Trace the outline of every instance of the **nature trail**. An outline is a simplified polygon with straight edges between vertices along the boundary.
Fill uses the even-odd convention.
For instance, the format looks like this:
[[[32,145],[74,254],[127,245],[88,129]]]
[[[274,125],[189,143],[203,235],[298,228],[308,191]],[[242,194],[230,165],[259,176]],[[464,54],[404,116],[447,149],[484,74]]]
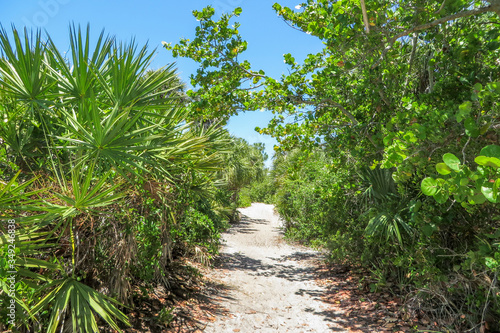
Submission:
[[[204,332],[220,333],[225,332],[337,332],[346,331],[335,326],[334,314],[328,305],[319,299],[326,291],[315,283],[313,263],[322,258],[321,253],[302,247],[289,245],[283,241],[279,217],[274,212],[274,206],[254,202],[251,207],[240,209],[242,220],[223,235],[224,244],[221,250],[220,265],[211,272],[209,278],[224,286],[223,290],[218,292],[218,303],[228,311],[218,313],[213,322],[206,327]]]

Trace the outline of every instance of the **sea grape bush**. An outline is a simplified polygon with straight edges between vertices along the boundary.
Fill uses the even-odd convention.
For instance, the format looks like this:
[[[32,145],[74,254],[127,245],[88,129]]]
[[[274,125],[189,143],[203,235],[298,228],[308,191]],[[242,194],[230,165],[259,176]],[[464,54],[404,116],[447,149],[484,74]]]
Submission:
[[[279,143],[271,172],[276,191],[272,199],[284,220],[287,234],[292,238],[330,248],[333,261],[355,264],[372,271],[370,290],[391,286],[405,295],[407,310],[412,316],[423,310],[446,330],[455,331],[497,329],[500,316],[497,273],[500,213],[498,203],[499,92],[498,85],[500,46],[499,11],[496,1],[453,1],[420,3],[412,0],[359,2],[318,0],[305,2],[294,8],[274,4],[272,8],[289,25],[322,41],[325,48],[300,62],[289,52],[283,58],[290,70],[278,78],[271,77],[237,57],[248,49],[233,20],[245,12],[226,13],[217,21],[210,9],[194,13],[201,20],[193,41],[185,39],[170,48],[177,56],[188,57],[200,62],[200,69],[192,78],[192,96],[197,113],[208,114],[217,108],[220,118],[244,110],[269,109],[276,115],[267,126],[256,131],[274,136]],[[394,182],[394,189],[380,197],[370,195],[371,191]],[[383,170],[379,177],[362,175],[367,170]],[[199,54],[202,45],[211,51],[205,51],[206,59]]]

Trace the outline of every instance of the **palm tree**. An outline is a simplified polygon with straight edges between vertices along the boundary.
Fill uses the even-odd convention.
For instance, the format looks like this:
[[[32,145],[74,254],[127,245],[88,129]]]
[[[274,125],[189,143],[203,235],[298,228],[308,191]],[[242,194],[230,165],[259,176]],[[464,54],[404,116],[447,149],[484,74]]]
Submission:
[[[231,221],[237,221],[237,213],[236,209],[239,203],[239,193],[242,188],[254,181],[258,181],[263,178],[265,174],[264,163],[266,157],[263,151],[263,146],[258,144],[251,145],[242,138],[231,137],[232,141],[231,148],[224,158],[224,162],[225,168],[221,171],[220,176],[225,183],[227,190],[231,193],[230,200],[232,203],[232,207],[228,215]]]
[[[364,168],[359,174],[366,186],[364,193],[366,212],[370,217],[370,219],[365,230],[365,234],[371,236],[381,236],[383,242],[390,240],[396,241],[401,247],[403,244],[403,234],[411,235],[412,231],[405,214],[410,208],[407,201],[402,198],[397,191],[397,187],[392,177],[392,170],[377,168],[374,169]]]
[[[173,67],[169,66],[153,72],[148,70],[153,54],[145,46],[139,49],[133,41],[125,45],[102,33],[92,48],[88,32],[72,26],[70,30],[70,52],[66,55],[61,54],[49,36],[44,40],[40,32],[20,34],[14,27],[11,39],[4,29],[0,29],[0,111],[7,122],[0,123],[0,137],[8,146],[6,153],[15,157],[15,164],[22,170],[4,184],[0,182],[0,208],[6,212],[2,219],[15,218],[18,226],[17,245],[19,249],[16,268],[36,297],[28,299],[27,292],[16,297],[17,306],[24,311],[24,327],[19,329],[53,332],[66,325],[75,332],[98,332],[96,314],[115,330],[120,331],[119,322],[128,325],[128,319],[118,308],[120,303],[87,285],[97,283],[91,268],[93,247],[100,245],[99,237],[128,214],[119,204],[127,201],[144,182],[153,179],[164,191],[190,170],[214,174],[220,165],[221,155],[216,149],[224,145],[223,132],[217,125],[201,130],[189,122],[179,92],[182,87]],[[52,308],[48,322],[35,323],[50,304]],[[5,236],[0,239],[2,248],[9,242]],[[164,212],[163,224],[170,217]],[[164,226],[164,236],[170,233]]]

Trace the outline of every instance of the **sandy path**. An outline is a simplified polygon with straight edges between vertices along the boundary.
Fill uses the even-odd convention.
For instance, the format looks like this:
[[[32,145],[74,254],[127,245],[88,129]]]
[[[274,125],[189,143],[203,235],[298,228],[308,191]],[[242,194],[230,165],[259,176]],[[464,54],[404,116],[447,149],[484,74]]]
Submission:
[[[209,324],[204,331],[213,333],[232,332],[334,332],[345,331],[333,327],[332,312],[326,310],[328,306],[318,298],[325,291],[313,282],[311,261],[320,257],[319,253],[308,249],[289,245],[283,242],[279,227],[280,223],[277,215],[273,213],[273,205],[255,203],[250,207],[241,210],[242,216],[241,222],[235,225],[223,236],[225,243],[221,250],[222,264],[210,273],[212,279],[228,287],[220,296],[221,306],[227,308],[230,315],[219,315],[214,322]]]

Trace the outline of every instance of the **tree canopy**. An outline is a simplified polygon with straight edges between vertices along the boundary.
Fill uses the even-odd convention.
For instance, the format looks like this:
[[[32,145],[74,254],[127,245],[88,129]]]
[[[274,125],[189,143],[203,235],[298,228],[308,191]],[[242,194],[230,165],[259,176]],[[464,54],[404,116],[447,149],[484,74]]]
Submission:
[[[165,45],[175,56],[192,58],[201,65],[191,79],[191,114],[195,117],[215,117],[224,119],[243,110],[271,110],[275,115],[267,127],[255,130],[275,137],[279,141],[272,176],[262,188],[275,189],[274,202],[286,222],[288,235],[329,246],[335,259],[377,268],[380,277],[390,278],[390,271],[398,272],[420,297],[412,298],[413,304],[425,304],[451,316],[440,323],[453,322],[454,327],[483,327],[486,313],[496,318],[500,312],[485,290],[497,290],[498,247],[500,167],[499,127],[500,67],[500,1],[445,0],[437,2],[412,0],[392,1],[310,0],[290,9],[277,3],[271,7],[288,26],[320,40],[324,46],[320,52],[309,55],[300,63],[289,53],[282,58],[290,70],[279,77],[271,77],[242,58],[247,45],[234,22],[243,11],[239,8],[216,19],[212,7],[193,12],[199,23],[192,40],[183,39],[175,45]],[[461,317],[465,310],[450,307],[450,302],[465,302],[465,298],[479,300],[476,308],[470,305],[467,311],[476,315]],[[466,290],[450,282],[465,279],[474,288]],[[442,300],[435,299],[432,290],[442,290]],[[477,280],[474,274],[480,269],[487,278]],[[448,281],[446,292],[438,281]]]

